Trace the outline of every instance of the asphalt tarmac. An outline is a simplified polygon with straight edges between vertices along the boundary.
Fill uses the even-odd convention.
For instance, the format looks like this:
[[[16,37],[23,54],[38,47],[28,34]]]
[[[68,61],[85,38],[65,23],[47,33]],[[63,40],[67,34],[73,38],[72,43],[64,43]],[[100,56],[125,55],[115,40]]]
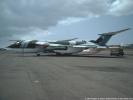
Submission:
[[[94,56],[83,56],[79,55],[67,56],[43,55],[39,57],[36,57],[35,54],[22,54],[8,53],[5,51],[1,51],[0,54],[0,100],[88,100],[85,98],[93,98],[91,97],[98,98],[98,97],[105,98],[103,97],[110,98],[129,98],[133,97],[133,51],[130,51],[130,54],[128,54],[123,57],[110,57],[108,53],[105,53]]]

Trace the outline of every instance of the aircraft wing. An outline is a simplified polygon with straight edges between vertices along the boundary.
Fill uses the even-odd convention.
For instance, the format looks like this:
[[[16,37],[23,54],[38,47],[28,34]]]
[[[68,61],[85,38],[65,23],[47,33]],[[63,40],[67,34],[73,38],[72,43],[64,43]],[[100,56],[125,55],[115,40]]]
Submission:
[[[70,41],[78,39],[79,38],[72,38],[72,39],[60,40],[58,41]]]

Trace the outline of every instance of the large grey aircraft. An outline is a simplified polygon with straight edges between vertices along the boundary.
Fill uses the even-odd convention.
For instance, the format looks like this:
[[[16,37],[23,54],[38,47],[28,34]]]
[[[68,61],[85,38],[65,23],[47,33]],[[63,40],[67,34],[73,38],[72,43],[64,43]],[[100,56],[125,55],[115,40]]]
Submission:
[[[131,28],[126,28],[128,29],[125,29],[113,32],[110,32],[99,34],[100,35],[98,39],[94,40],[86,41],[85,40],[79,41],[74,40],[78,38],[76,38],[65,40],[51,41],[47,41],[31,40],[12,40],[16,42],[12,44],[7,47],[7,50],[9,50],[13,51],[26,53],[29,52],[36,53],[37,57],[38,55],[39,57],[41,52],[46,53],[46,52],[49,53],[56,53],[58,55],[69,55],[78,53],[82,52],[86,52],[90,54],[95,54],[99,52],[108,48],[108,46],[106,45],[108,41],[109,41],[111,37],[119,33],[129,30]]]

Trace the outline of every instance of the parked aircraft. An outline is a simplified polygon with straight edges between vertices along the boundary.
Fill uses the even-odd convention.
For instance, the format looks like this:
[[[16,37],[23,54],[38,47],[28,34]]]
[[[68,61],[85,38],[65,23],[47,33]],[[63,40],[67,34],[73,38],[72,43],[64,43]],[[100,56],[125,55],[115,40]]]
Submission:
[[[78,53],[84,51],[82,52],[86,52],[90,54],[94,54],[99,52],[108,48],[108,46],[106,44],[110,39],[112,36],[125,31],[129,30],[131,28],[126,28],[128,29],[125,29],[118,31],[105,33],[99,34],[100,36],[97,40],[85,41],[86,40],[78,41],[74,40],[78,38],[69,39],[67,40],[51,41],[47,41],[43,42],[45,41],[31,40],[15,40],[15,43],[12,44],[7,47],[7,50],[10,50],[20,52],[24,52],[24,53],[28,52],[32,52],[37,54],[37,56],[39,56],[41,52],[56,53],[58,55],[69,55]]]

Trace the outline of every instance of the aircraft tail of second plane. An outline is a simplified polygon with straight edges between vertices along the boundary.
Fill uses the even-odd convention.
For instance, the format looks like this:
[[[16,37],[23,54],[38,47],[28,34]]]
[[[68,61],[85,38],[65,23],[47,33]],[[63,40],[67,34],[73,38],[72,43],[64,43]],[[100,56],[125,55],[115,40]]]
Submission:
[[[90,42],[94,43],[100,46],[106,46],[106,44],[110,39],[112,36],[125,31],[129,30],[131,28],[127,28],[127,29],[120,30],[118,31],[105,33],[99,34],[101,36],[96,40],[91,40]]]

